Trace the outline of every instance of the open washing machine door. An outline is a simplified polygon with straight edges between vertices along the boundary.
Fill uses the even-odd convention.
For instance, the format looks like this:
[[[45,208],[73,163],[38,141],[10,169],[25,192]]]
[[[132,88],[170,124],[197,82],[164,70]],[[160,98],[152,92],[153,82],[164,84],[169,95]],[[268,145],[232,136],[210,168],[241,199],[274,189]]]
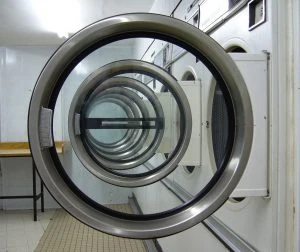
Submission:
[[[28,123],[29,140],[32,153],[39,173],[49,191],[59,204],[71,214],[86,224],[101,231],[118,236],[144,239],[167,236],[182,231],[199,223],[216,211],[227,199],[238,183],[246,166],[251,148],[253,133],[253,119],[250,101],[246,86],[240,73],[231,58],[214,40],[193,26],[176,19],[156,14],[126,14],[108,18],[92,24],[74,35],[58,48],[46,64],[37,81],[30,104]],[[195,123],[198,110],[200,118],[201,108],[194,107],[199,103],[191,101],[189,95],[193,91],[185,92],[183,86],[164,67],[166,62],[162,65],[154,63],[151,57],[141,60],[137,52],[129,57],[124,45],[133,45],[140,41],[154,39],[159,44],[169,44],[179,46],[196,57],[212,74],[218,82],[225,97],[229,119],[227,149],[219,168],[190,200],[183,203],[165,194],[161,181],[167,177],[172,180],[172,173],[180,164],[182,157],[191,156],[191,150],[196,156],[201,153],[193,142],[202,140],[192,136],[193,128],[206,126]],[[55,147],[56,138],[54,129],[58,98],[68,107],[63,112],[62,124],[65,142],[69,143],[71,157],[62,157],[57,154]],[[150,199],[153,195],[146,192],[154,192],[163,205],[156,203],[141,207],[144,213],[140,214],[117,210],[111,205],[117,202],[126,202],[128,195],[136,195],[135,201]],[[110,187],[110,201],[102,198],[107,192]],[[111,56],[120,44],[124,50]],[[113,53],[104,54],[107,48]],[[93,57],[92,66],[87,63]],[[87,72],[85,66],[91,66]],[[111,191],[117,196],[113,198]]]

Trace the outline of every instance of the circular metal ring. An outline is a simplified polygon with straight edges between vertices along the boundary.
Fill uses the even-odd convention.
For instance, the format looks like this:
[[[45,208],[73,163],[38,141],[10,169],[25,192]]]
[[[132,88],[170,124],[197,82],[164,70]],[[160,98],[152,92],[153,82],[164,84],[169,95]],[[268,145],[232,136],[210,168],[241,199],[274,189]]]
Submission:
[[[246,166],[250,154],[253,135],[253,118],[250,99],[245,83],[237,67],[229,55],[210,37],[196,28],[179,20],[165,16],[145,13],[146,14],[129,14],[112,17],[95,23],[85,28],[66,41],[54,54],[48,62],[39,77],[33,93],[29,109],[28,128],[31,151],[40,174],[49,191],[67,211],[85,223],[104,232],[119,236],[144,239],[167,236],[182,231],[199,223],[218,209],[227,199],[238,183]],[[94,202],[80,192],[72,182],[68,180],[62,170],[54,148],[41,148],[40,121],[40,116],[41,107],[54,109],[57,95],[66,77],[77,63],[96,48],[120,39],[141,36],[155,38],[160,38],[180,46],[191,52],[207,66],[221,85],[226,94],[232,99],[231,110],[235,118],[234,125],[232,149],[222,169],[215,174],[216,179],[212,179],[210,186],[200,193],[191,201],[180,207],[161,214],[140,216],[119,214]]]
[[[131,129],[127,129],[127,130],[123,137],[119,140],[112,143],[104,143],[99,140],[93,136],[92,132],[86,131],[85,133],[87,137],[87,141],[91,144],[96,151],[99,151],[103,153],[107,152],[110,153],[118,147],[129,141],[130,139],[134,138],[133,133],[137,133],[137,132]],[[127,97],[123,97],[120,95],[115,95],[111,94],[109,95],[105,95],[101,97],[102,98],[98,100],[89,105],[89,106],[94,107],[92,106],[97,106],[103,103],[110,103],[115,104],[121,107],[125,112],[127,116],[127,118],[135,118],[139,116],[137,109],[134,104],[130,103],[126,103],[122,100]],[[88,110],[87,112],[88,116],[90,113]],[[135,109],[135,112],[132,111]]]
[[[120,87],[111,88],[112,84],[120,85],[126,84],[126,86],[131,87],[135,85],[139,85],[144,91],[142,92],[148,91],[144,95],[150,98],[153,102],[154,110],[158,112],[157,116],[163,116],[163,110],[160,104],[152,90],[150,89],[142,83],[134,79],[126,78],[114,77],[109,80],[109,83],[104,84],[108,87],[101,86],[102,92],[100,93],[113,92],[117,92],[131,99],[137,106],[141,112],[142,118],[148,118],[149,114],[148,110],[144,102],[136,93],[129,89]],[[140,151],[143,145],[149,134],[149,129],[142,129],[142,134],[135,143],[131,146],[125,146],[126,150],[121,155],[117,156],[122,159],[135,153],[136,155]],[[100,92],[98,88],[91,94],[89,99],[93,99],[96,94]],[[163,136],[163,131],[161,131],[159,137]],[[153,142],[157,141],[159,139],[153,139]],[[116,149],[115,151],[117,152],[120,150]],[[118,169],[116,166],[114,169]],[[139,155],[142,156],[143,154]],[[159,143],[156,144],[159,145]]]
[[[120,96],[107,94],[100,97],[96,100],[92,102],[88,105],[89,107],[86,112],[86,113],[89,118],[92,112],[93,112],[94,108],[104,103],[111,103],[116,105],[120,107],[126,114],[127,118],[133,118],[138,115],[136,114],[134,115],[132,108],[134,107],[135,109],[135,106],[131,106],[127,103],[120,99],[119,100]],[[116,142],[112,142],[106,143],[108,142],[103,142],[92,135],[90,135],[93,139],[92,138],[93,143],[99,146],[115,147],[120,145],[124,140],[125,142],[126,137],[128,137],[129,133],[130,130],[127,129],[125,134],[124,135],[121,139],[114,141]]]
[[[108,151],[109,153],[111,148],[114,148],[114,150],[119,152],[120,151],[128,146],[123,144],[127,142],[128,141],[132,141],[133,137],[134,138],[132,134],[137,132],[131,129],[130,129],[124,137],[124,138],[119,141],[115,143],[109,144],[105,144],[101,142],[100,142],[96,139],[93,140],[96,145],[94,146],[100,148],[98,149],[104,151],[102,152]],[[130,116],[129,114],[128,118],[136,118],[140,115],[138,110],[135,104],[133,104],[131,100],[125,96],[124,96],[117,94],[111,94],[106,98],[106,94],[103,98],[108,99],[112,99],[116,102],[124,104],[126,106],[126,110],[130,110]],[[86,134],[88,137],[89,132],[87,130]],[[89,136],[88,139],[90,139]]]
[[[113,179],[116,177],[113,173],[107,176],[107,172],[103,168],[116,170],[121,169],[130,169],[138,166],[149,160],[154,155],[156,150],[159,146],[163,137],[164,131],[164,113],[159,100],[151,89],[137,80],[125,77],[112,78],[107,79],[109,73],[110,77],[114,73],[119,74],[119,64],[111,63],[104,66],[94,72],[86,78],[76,92],[73,98],[69,111],[69,117],[68,124],[70,140],[75,153],[85,167],[93,174],[99,178],[107,182],[119,185],[119,183]],[[93,150],[87,151],[86,145],[84,143],[84,137],[75,134],[75,115],[81,113],[82,107],[90,97],[87,96],[91,92],[91,100],[94,94],[109,90],[109,88],[120,87],[120,86],[134,89],[140,92],[148,98],[152,105],[156,114],[156,118],[159,118],[162,127],[156,129],[155,136],[149,146],[140,154],[132,158],[128,159],[113,160],[103,156],[99,153],[92,158],[90,154],[94,154]],[[127,67],[127,71],[132,69],[135,65],[131,65],[127,60],[122,63]],[[138,146],[143,145],[148,134],[143,134],[141,141],[138,142]],[[126,181],[125,177],[122,181]],[[146,107],[143,108],[147,111]],[[103,82],[100,80],[106,80]],[[146,114],[142,116],[148,116]]]
[[[191,130],[192,122],[191,113],[188,101],[182,89],[175,79],[164,70],[150,63],[136,60],[123,60],[121,61],[113,62],[106,65],[97,70],[86,79],[85,82],[74,96],[69,112],[69,123],[68,121],[70,139],[73,143],[73,148],[84,166],[97,177],[109,183],[120,186],[129,187],[134,187],[141,186],[153,183],[159,180],[167,175],[176,168],[178,163],[185,152],[188,146],[191,134]],[[98,85],[102,79],[107,79],[116,75],[127,73],[132,71],[148,75],[157,78],[168,88],[175,98],[182,115],[183,119],[180,137],[176,146],[172,153],[166,161],[155,169],[148,172],[131,175],[122,173],[112,172],[111,169],[107,170],[105,166],[99,167],[91,157],[87,154],[84,146],[84,142],[77,138],[74,133],[75,117],[76,111],[78,111],[83,103],[87,93],[96,88],[105,90],[110,86],[116,85],[115,83]],[[157,99],[157,106],[153,105],[157,97],[154,95],[146,94],[153,91],[138,83],[135,83],[138,85],[129,86],[145,94],[156,110],[160,104]],[[156,111],[158,118],[164,118],[162,112]],[[144,156],[139,160],[135,160],[135,162],[144,163],[140,161],[149,159]],[[160,143],[160,138],[153,143],[156,144]],[[156,130],[156,134],[162,133],[161,138],[164,133]],[[153,148],[151,145],[147,148]],[[165,123],[160,121],[162,125]]]
[[[114,87],[116,88],[111,88],[102,92],[98,95],[106,94],[106,93],[118,95],[118,98],[129,103],[129,106],[133,106],[132,109],[136,108],[140,111],[140,115],[138,111],[135,114],[135,118],[139,118],[140,116],[147,117],[149,116],[148,110],[141,98],[134,92],[126,88],[120,87]],[[120,152],[121,150],[128,149],[134,143],[134,139],[132,137],[131,141],[131,145],[129,145],[130,143],[123,145],[120,146],[115,149],[115,152]],[[147,137],[149,133],[149,129],[143,129],[142,134],[144,135],[143,138]],[[141,137],[140,136],[136,142],[142,141]],[[139,145],[138,149],[141,147]]]
[[[149,133],[149,129],[143,129],[139,137],[137,130],[133,130],[132,134],[128,135],[124,140],[119,142],[118,144],[110,145],[99,146],[97,149],[102,153],[109,155],[108,157],[124,158],[132,156],[138,152],[143,144],[143,140],[147,138]],[[148,117],[148,111],[144,103],[137,94],[132,91],[125,88],[112,88],[101,93],[102,94],[108,94],[114,97],[127,104],[130,108],[130,109],[134,111],[134,118],[139,118],[140,116],[138,109],[143,117]],[[88,131],[85,132],[88,134]]]

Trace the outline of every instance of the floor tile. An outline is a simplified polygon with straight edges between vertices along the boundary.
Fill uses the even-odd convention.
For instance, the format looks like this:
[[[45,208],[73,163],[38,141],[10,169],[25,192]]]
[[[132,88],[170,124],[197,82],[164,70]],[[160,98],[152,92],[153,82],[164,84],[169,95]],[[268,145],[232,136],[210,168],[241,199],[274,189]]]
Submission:
[[[27,244],[26,246],[9,247],[7,248],[7,252],[29,252]]]
[[[23,231],[25,227],[24,224],[22,220],[21,221],[17,221],[13,220],[15,221],[9,221],[6,225],[6,229],[9,230],[19,230],[23,229]]]
[[[32,216],[32,210],[3,211],[0,210],[0,252],[34,252],[35,249],[42,235],[55,211],[56,210],[51,210],[44,213],[39,212],[38,215],[41,220],[42,218],[42,224],[40,221],[34,222]]]
[[[8,236],[25,236],[25,231],[24,226],[23,228],[15,229],[7,229],[6,234]]]
[[[38,221],[34,222],[32,219],[32,211],[0,211],[2,233],[0,231],[0,252],[25,252],[48,251],[47,248],[41,248],[40,242],[47,242],[46,246],[52,246],[51,251],[60,252],[58,251],[65,252],[70,251],[74,252],[79,251],[92,252],[96,251],[121,252],[125,251],[136,252],[145,252],[145,249],[142,243],[134,240],[119,238],[104,234],[86,226],[72,217],[62,210],[55,212],[55,210],[51,210],[44,213],[38,213]],[[44,235],[44,231],[50,222],[54,231]],[[52,222],[53,214],[64,213],[59,220],[55,219]],[[53,245],[51,240],[53,237],[55,241],[54,241]],[[124,211],[130,211],[128,207]],[[117,208],[121,206],[110,206]],[[64,247],[67,246],[67,251]]]
[[[34,251],[36,248],[38,244],[38,241],[37,243],[35,242],[29,242],[28,245],[28,252],[34,252]]]
[[[37,232],[26,232],[26,235],[25,235],[28,242],[34,243],[38,243],[38,242],[40,239],[43,233],[43,231],[39,233]]]
[[[36,232],[41,233],[45,230],[44,229],[40,222],[34,222],[32,221],[24,224],[24,228],[25,232]]]
[[[46,232],[42,237],[36,249],[36,252],[41,252],[48,251],[47,248],[56,252],[61,251],[65,252],[69,251],[102,252],[100,251],[115,252],[128,252],[145,252],[146,250],[142,241],[138,241],[131,239],[120,238],[102,233],[87,226],[80,222],[63,210],[58,210],[55,214],[52,222],[51,220]],[[109,206],[115,210],[123,209],[130,213],[129,205],[123,204],[125,205],[111,205]],[[123,242],[124,247],[120,246]]]
[[[12,236],[7,236],[7,247],[14,247],[27,246],[28,243],[26,238],[23,234],[22,236],[14,235],[13,236],[11,235]]]
[[[5,249],[6,247],[6,235],[1,235],[0,238],[0,249]]]

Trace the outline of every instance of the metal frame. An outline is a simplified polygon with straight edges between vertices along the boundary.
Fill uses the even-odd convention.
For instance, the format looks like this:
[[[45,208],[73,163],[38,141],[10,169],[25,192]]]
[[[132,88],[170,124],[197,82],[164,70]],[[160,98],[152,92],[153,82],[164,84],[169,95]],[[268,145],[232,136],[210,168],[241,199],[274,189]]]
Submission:
[[[139,104],[139,98],[135,93],[130,91],[131,90],[126,90],[123,88],[113,88],[115,89],[110,89],[110,93],[106,95],[104,90],[101,95],[101,98],[110,97],[110,99],[114,99],[115,102],[118,103],[128,112],[128,118],[137,118],[144,113],[146,116],[147,110],[142,108],[144,108],[143,103],[142,102],[140,107]],[[123,144],[128,141],[126,140],[133,142],[132,138],[135,138],[136,136],[137,131],[132,130],[132,135],[130,132],[130,135],[122,140],[119,141],[115,144],[104,144],[98,143],[101,147],[100,149],[104,152],[109,150],[114,147],[114,153],[122,151],[125,148],[130,147],[126,145]],[[89,109],[87,109],[86,113],[89,114]],[[121,105],[122,104],[124,104],[124,107]],[[88,135],[88,132],[85,133]],[[134,101],[134,103],[131,102]]]
[[[67,211],[85,223],[95,228],[114,235],[141,239],[167,236],[182,231],[195,225],[205,219],[220,207],[227,199],[238,183],[246,166],[251,148],[253,133],[253,119],[250,101],[246,86],[241,75],[233,61],[215,41],[196,28],[185,23],[165,16],[152,14],[127,14],[106,19],[95,23],[80,31],[63,44],[53,55],[40,75],[32,96],[29,113],[28,128],[31,150],[34,157],[40,174],[50,192]],[[86,55],[99,46],[124,38],[137,37],[142,35],[148,37],[158,37],[182,46],[193,53],[202,60],[220,82],[224,91],[232,98],[231,113],[235,116],[232,147],[224,166],[209,183],[206,188],[191,201],[180,207],[161,214],[138,216],[117,213],[93,202],[75,188],[77,187],[66,179],[59,165],[58,158],[54,148],[42,149],[40,145],[39,124],[39,112],[42,106],[53,109],[57,98],[49,97],[49,94],[57,93],[71,69]],[[178,155],[178,161],[183,156]]]
[[[108,81],[106,89],[102,84],[102,93],[97,89],[93,92],[89,100],[93,101],[95,96],[110,94],[109,95],[113,94],[118,95],[118,99],[125,101],[129,98],[129,102],[131,102],[131,109],[138,108],[143,118],[149,118],[149,113],[147,108],[141,98],[134,92],[128,89],[120,87],[111,87],[114,82],[116,84],[125,83],[130,86],[136,84],[140,86],[143,84],[134,79],[128,78],[123,78],[115,77]],[[149,128],[142,127],[143,131],[137,139],[133,135],[128,144],[124,143],[118,149],[117,146],[112,146],[113,150],[112,154],[112,150],[110,149],[111,158],[115,157],[122,158],[132,156],[138,153],[147,138],[149,134]],[[154,106],[159,113],[157,117],[163,116],[163,111],[161,106],[159,102],[155,97],[155,96],[149,88],[147,88],[148,93],[145,93],[146,97],[151,96],[154,102]],[[136,119],[140,117],[137,111],[134,113]],[[75,103],[77,102],[73,99],[72,105],[81,106]],[[90,106],[88,102],[85,106],[87,110]],[[157,138],[152,140],[154,141],[161,141]],[[103,151],[109,152],[108,147]],[[164,133],[161,130],[160,135]],[[71,116],[71,108],[69,114]],[[135,128],[130,126],[129,128]],[[120,153],[121,150],[125,150],[123,151]],[[138,131],[133,131],[136,133]],[[73,110],[74,108],[71,106]],[[157,129],[162,130],[164,129]],[[117,168],[116,166],[113,167]],[[160,136],[158,135],[156,137]]]
[[[33,192],[32,195],[14,195],[0,196],[0,199],[33,199],[33,217],[34,221],[37,221],[37,202],[40,198],[41,200],[41,212],[44,212],[44,189],[43,182],[44,181],[40,180],[40,192],[41,193],[37,194],[36,181],[36,169],[37,169],[34,161],[32,157],[32,179],[33,183],[32,188]],[[12,158],[23,157],[21,156],[11,156],[7,157],[0,157],[3,158]]]
[[[163,137],[164,131],[164,115],[162,107],[158,99],[150,88],[144,85],[140,82],[134,79],[124,77],[112,78],[105,80],[109,75],[117,74],[120,71],[119,66],[119,62],[115,62],[102,67],[91,74],[81,85],[76,92],[73,98],[69,111],[68,128],[71,144],[77,156],[87,169],[97,177],[109,183],[120,185],[117,181],[113,179],[117,176],[112,174],[108,174],[106,169],[111,169],[110,166],[114,169],[130,169],[138,166],[149,160],[154,155],[156,150],[159,146]],[[141,153],[133,158],[117,161],[103,156],[98,153],[98,155],[94,155],[94,159],[91,158],[84,143],[84,137],[75,134],[75,114],[82,112],[82,106],[88,102],[87,94],[93,89],[95,94],[96,95],[104,91],[109,92],[109,89],[116,87],[129,87],[137,90],[147,97],[151,103],[156,114],[156,118],[159,118],[162,128],[156,128],[155,136],[149,146]],[[139,150],[148,136],[148,131],[145,130],[138,144]],[[138,67],[127,61],[123,61],[123,65],[128,71],[132,70],[132,67]],[[121,179],[126,184],[127,178]],[[142,109],[142,100],[139,105]],[[147,118],[149,117],[145,114],[142,116]],[[144,105],[144,111],[147,111],[146,107]],[[90,98],[93,99],[93,93]],[[97,162],[93,162],[96,158]],[[92,152],[94,150],[88,149]],[[104,79],[103,83],[100,82]],[[137,151],[136,147],[134,150]]]
[[[95,144],[94,146],[96,151],[99,150],[102,154],[111,158],[125,158],[131,156],[137,152],[141,147],[139,142],[147,138],[148,134],[148,129],[144,129],[140,135],[138,130],[130,129],[125,137],[121,140],[114,144],[103,144],[95,139]],[[133,92],[129,90],[125,90],[124,88],[114,88],[110,90],[109,97],[113,97],[116,101],[124,104],[125,105],[124,109],[128,109],[131,114],[127,118],[139,118],[140,114],[145,117],[148,117],[148,110],[140,100],[140,98]],[[89,142],[92,140],[89,136],[89,131],[85,131],[86,137]],[[109,95],[105,95],[102,97],[106,97]]]
[[[150,63],[134,60],[121,60],[123,61],[113,62],[102,67],[94,72],[84,81],[75,94],[70,107],[68,124],[70,140],[76,154],[84,166],[93,174],[102,180],[114,185],[126,187],[133,187],[142,186],[153,183],[164,177],[176,168],[179,161],[184,154],[187,148],[191,134],[192,121],[190,108],[184,92],[175,79],[162,69]],[[126,78],[109,79],[106,78],[133,71],[157,77],[165,85],[166,85],[175,98],[183,118],[181,131],[179,140],[174,150],[168,159],[154,170],[147,173],[133,174],[128,174],[112,173],[110,167],[114,167],[114,169],[126,169],[135,167],[142,164],[151,158],[155,154],[155,150],[159,147],[161,141],[164,133],[162,129],[156,130],[155,136],[152,142],[143,153],[134,158],[123,163],[116,164],[98,157],[94,157],[99,161],[97,165],[86,151],[87,149],[84,145],[83,139],[78,137],[74,134],[75,113],[79,113],[88,93],[92,90],[98,91],[95,93],[116,87],[120,85],[135,89],[145,95],[153,106],[157,118],[161,119],[161,124],[164,125],[164,117],[163,110],[159,101],[152,90],[138,81],[130,79],[129,83]],[[102,83],[100,82],[107,79]]]
[[[118,95],[107,95],[102,97],[102,99],[96,101],[91,105],[89,106],[93,106],[98,105],[104,103],[112,103],[117,105],[121,107],[125,112],[127,116],[127,118],[131,118],[138,117],[139,115],[138,111],[134,105],[130,103],[126,103],[122,100],[121,99],[126,97]],[[132,130],[127,130],[123,137],[119,140],[115,142],[109,143],[104,143],[97,139],[88,131],[86,131],[86,135],[91,144],[96,148],[103,149],[107,148],[107,150],[111,150],[113,148],[115,149],[121,145],[125,142],[129,141],[133,136],[132,137],[133,132],[137,132]],[[88,110],[87,111],[88,116],[90,112],[89,110]],[[80,128],[80,122],[78,122],[79,126]],[[105,152],[105,150],[102,151]]]

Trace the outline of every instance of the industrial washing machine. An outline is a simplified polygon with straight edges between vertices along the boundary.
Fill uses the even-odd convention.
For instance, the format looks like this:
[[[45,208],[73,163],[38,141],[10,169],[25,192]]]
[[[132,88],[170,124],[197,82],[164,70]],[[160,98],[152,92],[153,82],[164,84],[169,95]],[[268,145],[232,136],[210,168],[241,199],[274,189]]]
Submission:
[[[146,239],[167,236],[188,229],[204,220],[220,208],[234,192],[251,158],[256,135],[256,113],[251,91],[234,61],[215,41],[195,27],[182,21],[161,15],[149,14],[125,14],[102,20],[91,25],[78,32],[59,47],[49,60],[40,75],[32,95],[28,120],[28,127],[30,147],[40,175],[51,194],[68,212],[89,226],[110,234],[125,237]],[[152,55],[146,60],[122,57],[94,68],[72,87],[72,75],[81,68],[89,56],[108,45],[138,38],[152,38],[158,41],[158,48],[162,49],[162,60]],[[226,137],[226,151],[219,163],[214,158],[208,156],[214,143],[208,143],[213,133],[207,132],[210,127],[210,111],[215,98],[209,95],[222,91],[227,116]],[[74,90],[67,111],[67,120],[63,120],[67,144],[72,153],[71,160],[72,167],[66,167],[67,159],[56,154],[55,144],[56,140],[54,125],[58,95],[70,95],[62,91],[65,85],[69,85]],[[115,210],[111,205],[114,201],[109,202],[90,196],[91,191],[100,196],[109,187],[113,187],[115,194],[125,202],[130,200],[136,203],[144,196],[148,197],[150,192],[155,191],[155,199],[150,196],[146,207],[139,201],[143,213],[131,213]],[[84,182],[79,182],[72,169],[78,166],[89,176]],[[174,185],[189,197],[177,195],[172,198],[166,195],[174,189]],[[174,47],[181,47],[186,54],[174,61]],[[86,184],[91,184],[98,180],[102,187],[85,189]],[[210,145],[205,152],[203,146]],[[183,171],[187,176],[180,176]],[[218,90],[214,91],[217,82]],[[222,217],[222,209],[218,214]],[[231,210],[226,210],[224,215]],[[213,165],[212,159],[217,165]]]
[[[270,185],[270,178],[272,171],[269,146],[270,146],[270,104],[271,88],[269,67],[270,61],[270,54],[272,50],[271,37],[270,6],[264,1],[251,1],[246,5],[241,1],[229,12],[225,7],[223,13],[220,6],[214,6],[213,1],[203,1],[199,4],[200,12],[200,29],[204,30],[222,46],[233,59],[242,74],[249,92],[253,114],[254,134],[251,152],[245,172],[236,188],[231,194],[229,199],[214,215],[239,236],[256,249],[263,251],[271,251],[272,245],[272,236],[262,236],[262,234],[272,232],[274,220],[271,213],[275,210],[272,202],[272,197]],[[219,89],[218,82],[207,72],[202,63],[189,54],[185,54],[173,63],[172,69],[177,80],[187,80],[201,86],[201,105],[202,117],[201,124],[202,128],[201,135],[201,160],[200,165],[189,169],[176,169],[175,181],[192,195],[205,184],[205,176],[208,180],[219,168],[223,161],[223,157],[226,153],[227,129],[229,121],[223,96],[223,92]],[[256,23],[252,20],[253,9],[260,10]]]

